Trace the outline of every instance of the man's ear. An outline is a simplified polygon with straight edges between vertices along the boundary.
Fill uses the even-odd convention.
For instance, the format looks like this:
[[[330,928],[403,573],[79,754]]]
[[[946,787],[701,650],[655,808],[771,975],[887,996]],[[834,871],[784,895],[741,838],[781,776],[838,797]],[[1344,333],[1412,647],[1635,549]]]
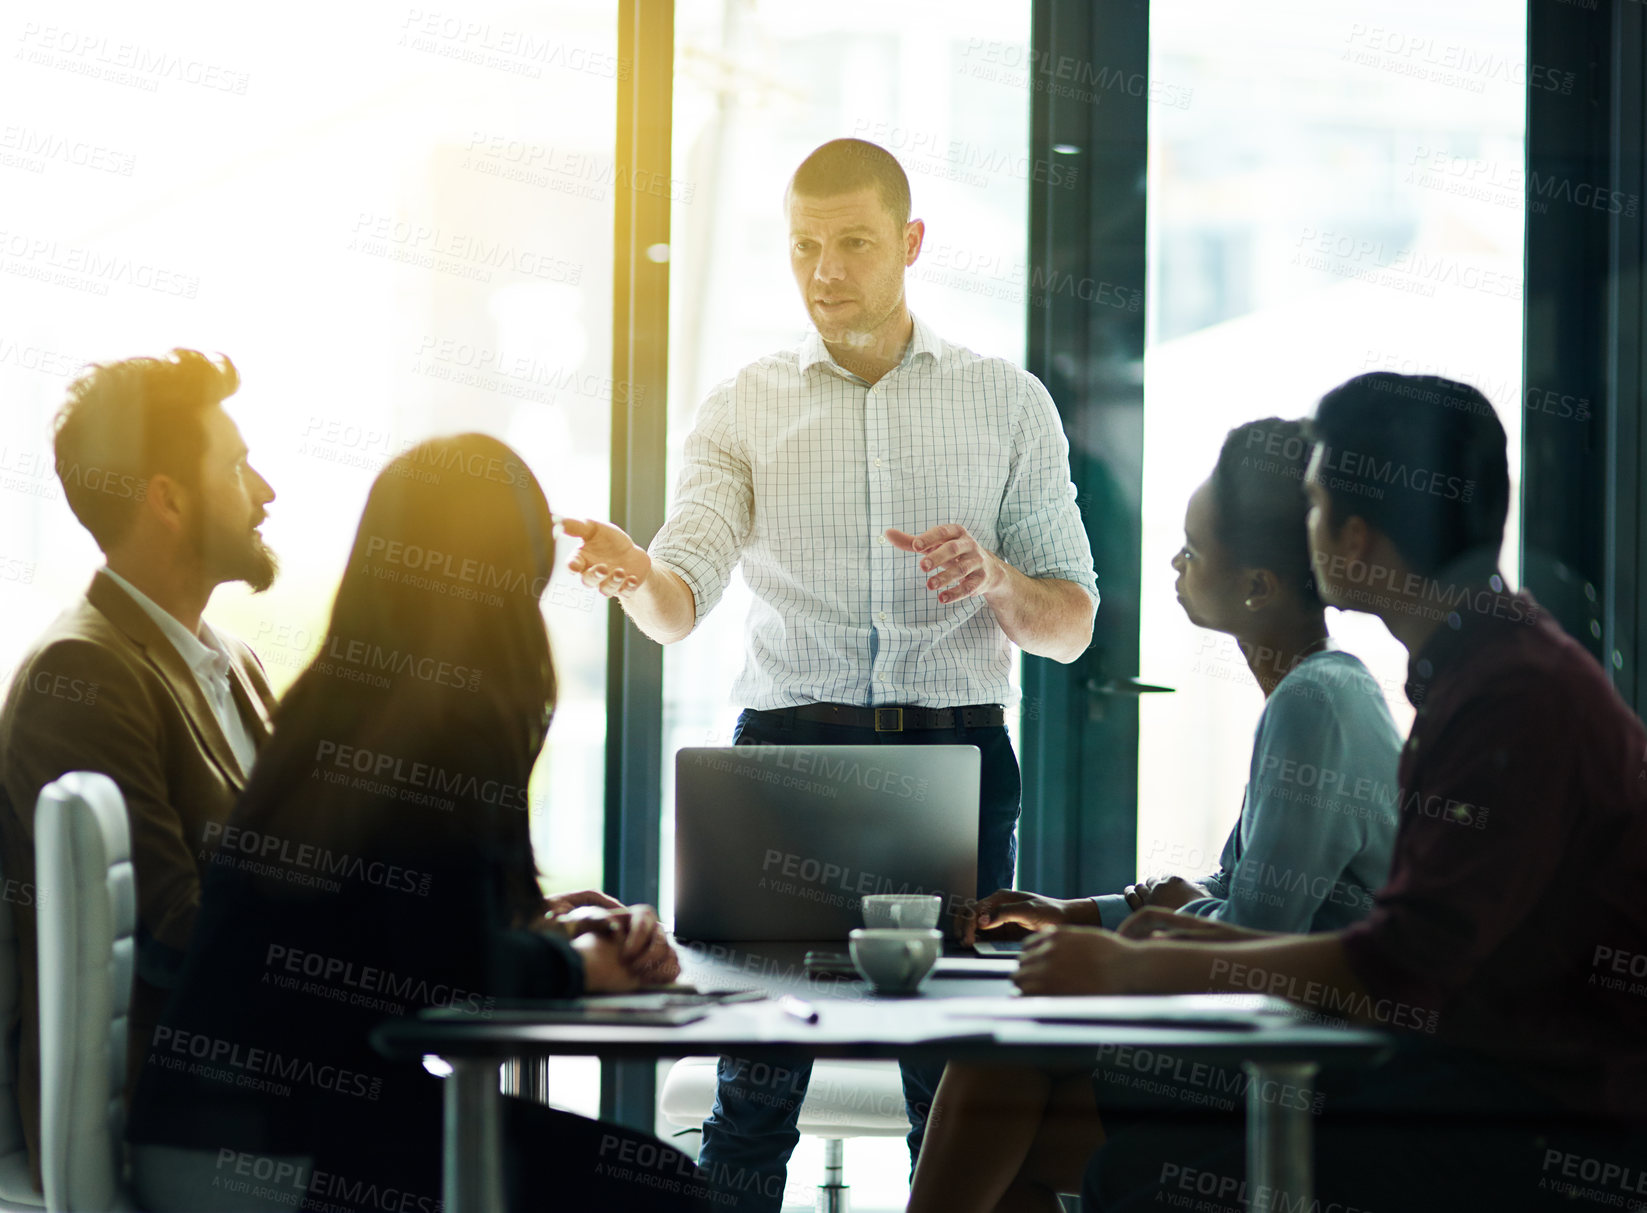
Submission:
[[[189,489],[173,476],[165,473],[157,473],[148,478],[140,508],[167,530],[177,532],[183,529],[185,515],[191,500]]]
[[[1342,555],[1346,561],[1360,561],[1365,563],[1370,561],[1374,545],[1374,532],[1362,516],[1352,515],[1343,522],[1337,537]]]
[[[913,219],[906,226],[905,231],[906,253],[906,266],[913,265],[917,259],[923,245],[925,228],[923,220]]]

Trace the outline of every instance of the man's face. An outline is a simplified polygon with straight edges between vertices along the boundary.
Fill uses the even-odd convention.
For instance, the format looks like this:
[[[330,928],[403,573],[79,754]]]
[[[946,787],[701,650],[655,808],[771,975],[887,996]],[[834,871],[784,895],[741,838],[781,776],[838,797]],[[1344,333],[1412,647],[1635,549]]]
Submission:
[[[1318,596],[1328,605],[1349,608],[1346,572],[1351,560],[1344,550],[1344,531],[1334,536],[1331,525],[1331,504],[1329,495],[1319,479],[1325,447],[1318,442],[1313,449],[1304,480],[1304,488],[1309,505],[1306,521],[1306,529]]]
[[[812,321],[825,341],[838,344],[858,343],[878,333],[898,315],[904,294],[904,271],[918,256],[924,228],[919,220],[904,224],[891,214],[874,186],[823,198],[793,193],[789,201],[790,253],[793,273]]]
[[[276,497],[271,487],[247,462],[248,451],[236,424],[220,407],[203,414],[205,441],[197,492],[190,497],[195,510],[190,526],[199,543],[202,562],[213,584],[230,581],[244,581],[259,593],[271,586],[277,571],[277,562],[257,530],[266,516],[265,506]]]

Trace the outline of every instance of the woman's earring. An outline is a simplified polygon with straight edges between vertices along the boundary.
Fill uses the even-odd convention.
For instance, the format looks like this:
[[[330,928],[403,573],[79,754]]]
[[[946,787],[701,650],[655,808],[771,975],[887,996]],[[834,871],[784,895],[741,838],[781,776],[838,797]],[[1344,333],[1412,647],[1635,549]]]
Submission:
[[[1245,605],[1248,609],[1252,609],[1254,606],[1254,600],[1250,597],[1245,600]]]

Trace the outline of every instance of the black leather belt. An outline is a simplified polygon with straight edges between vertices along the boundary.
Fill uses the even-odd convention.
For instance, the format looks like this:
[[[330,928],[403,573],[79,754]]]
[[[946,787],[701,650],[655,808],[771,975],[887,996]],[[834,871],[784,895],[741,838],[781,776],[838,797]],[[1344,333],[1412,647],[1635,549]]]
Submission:
[[[998,727],[1004,725],[1005,709],[997,704],[963,706],[958,708],[930,708],[910,706],[888,706],[871,708],[821,703],[781,709],[763,710],[756,713],[786,727],[797,720],[871,730],[881,733],[965,727]]]

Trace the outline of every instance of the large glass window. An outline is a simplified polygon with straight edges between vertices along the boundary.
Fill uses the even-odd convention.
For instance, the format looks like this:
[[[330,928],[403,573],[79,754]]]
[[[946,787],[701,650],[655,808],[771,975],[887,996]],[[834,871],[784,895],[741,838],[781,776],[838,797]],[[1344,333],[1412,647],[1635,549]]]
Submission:
[[[614,9],[581,2],[470,4],[460,10],[297,2],[265,20],[226,21],[221,5],[31,5],[10,10],[6,71],[0,73],[0,397],[0,568],[19,572],[0,579],[0,668],[8,671],[44,624],[83,590],[101,557],[66,507],[52,471],[48,421],[80,364],[188,346],[229,354],[245,383],[230,403],[258,467],[279,493],[264,532],[284,563],[277,586],[261,597],[230,586],[215,594],[207,617],[255,647],[279,692],[314,654],[372,476],[403,447],[431,434],[484,430],[514,444],[539,476],[556,512],[597,517],[608,514],[613,159],[617,53]],[[561,673],[561,704],[531,791],[533,841],[549,887],[600,883],[606,607],[558,571],[544,606]]]
[[[1176,99],[1150,111],[1148,334],[1143,519],[1142,676],[1178,688],[1177,694],[1145,697],[1141,709],[1139,861],[1142,870],[1208,871],[1237,813],[1262,697],[1232,639],[1192,628],[1174,601],[1169,560],[1180,545],[1187,496],[1211,469],[1226,430],[1246,419],[1305,416],[1324,390],[1371,369],[1440,374],[1473,382],[1495,403],[1509,435],[1512,480],[1519,480],[1522,402],[1534,406],[1538,384],[1523,391],[1521,370],[1524,119],[1527,87],[1562,86],[1527,61],[1525,5],[1437,6],[1413,0],[1315,5],[1289,0],[1234,6],[1210,0],[1154,0],[1151,11],[1151,85]],[[1403,732],[1413,716],[1403,693],[1405,652],[1371,616],[1332,611],[1328,626],[1378,677]],[[1502,561],[1516,584],[1519,528],[1513,509]]]

